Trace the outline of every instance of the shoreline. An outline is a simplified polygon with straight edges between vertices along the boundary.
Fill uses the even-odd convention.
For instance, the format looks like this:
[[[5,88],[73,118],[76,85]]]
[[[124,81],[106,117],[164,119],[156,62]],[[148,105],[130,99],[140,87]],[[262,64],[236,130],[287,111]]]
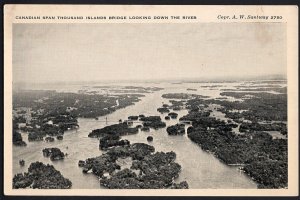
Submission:
[[[106,115],[98,116],[99,119],[97,120],[94,118],[87,118],[79,117],[76,119],[81,120],[81,119],[90,120],[89,124],[101,124],[100,127],[104,127],[108,125],[104,123],[100,120],[106,117],[104,116],[114,116],[113,118],[117,119],[118,120],[124,117],[120,117],[116,118],[116,116],[123,113],[124,115],[126,112],[126,116],[138,114],[136,113],[143,113],[143,111],[139,112],[140,111],[136,110],[132,113],[128,112],[128,110],[132,110],[131,108],[135,108],[137,104],[133,104],[132,107],[130,105],[123,109],[121,108],[116,110],[113,112]],[[218,161],[224,164],[229,167],[236,167],[236,166],[231,165],[236,163],[227,164],[226,161],[222,160],[221,157],[219,157],[217,153],[213,151],[208,151],[208,153],[213,155]],[[178,109],[178,105],[182,105],[178,103],[180,99],[174,100],[174,98],[171,104],[171,109],[173,110],[173,108]],[[149,103],[152,101],[150,99],[150,102],[147,94],[145,98],[144,96],[139,102],[139,106],[136,108],[142,108],[142,106],[145,102],[144,101],[146,98]],[[151,95],[151,97],[155,97],[159,94],[165,94],[169,92],[163,91],[160,92],[156,93],[155,95]],[[153,134],[151,130],[150,129],[150,134],[145,135],[145,141],[147,135],[154,136],[154,143],[156,139],[157,138]],[[253,177],[246,173],[242,170],[239,170],[244,172],[243,174],[247,175],[249,178],[253,180]],[[151,112],[159,114],[157,110],[160,107],[156,107],[156,109],[150,112],[151,114]],[[200,146],[200,149],[207,152],[207,149],[203,148],[200,144],[196,146]],[[200,93],[202,91],[198,91],[192,90],[191,91],[187,93],[194,92]],[[176,125],[172,123],[173,124],[168,124],[166,128],[170,126],[171,125]],[[198,144],[193,141],[189,138],[187,139],[196,144]],[[157,100],[165,102],[162,97],[161,100]],[[81,130],[80,131],[81,127],[78,129],[80,132],[85,130]],[[207,95],[202,95],[201,98],[206,96]],[[145,134],[141,132],[140,132],[137,134]],[[159,115],[164,116],[162,112],[161,114]],[[211,97],[207,100],[210,101]],[[186,109],[187,112],[190,109]],[[118,111],[117,114],[115,111]],[[173,150],[176,152],[176,149]],[[174,112],[178,112],[176,111],[174,110]],[[179,136],[175,136],[173,137],[177,137]],[[177,122],[180,123],[180,121]],[[157,104],[158,106],[158,101]],[[68,132],[70,131],[65,131]],[[146,141],[145,144],[147,143]]]

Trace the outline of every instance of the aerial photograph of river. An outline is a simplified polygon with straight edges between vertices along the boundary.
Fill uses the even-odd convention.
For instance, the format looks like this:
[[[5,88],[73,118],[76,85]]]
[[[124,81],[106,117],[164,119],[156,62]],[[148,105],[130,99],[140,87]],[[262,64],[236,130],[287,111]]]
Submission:
[[[13,27],[12,58],[13,62],[12,75],[12,131],[5,134],[12,135],[9,144],[12,150],[11,176],[12,190],[19,191],[46,189],[65,189],[70,192],[79,189],[109,190],[114,189],[170,189],[186,191],[186,189],[288,189],[288,87],[286,59],[286,27],[281,23],[119,23],[37,23],[15,23]],[[268,39],[261,37],[261,30]]]

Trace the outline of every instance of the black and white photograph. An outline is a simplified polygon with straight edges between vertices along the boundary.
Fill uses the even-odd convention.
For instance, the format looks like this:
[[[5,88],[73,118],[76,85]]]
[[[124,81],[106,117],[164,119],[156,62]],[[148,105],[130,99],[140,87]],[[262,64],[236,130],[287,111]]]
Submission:
[[[48,23],[52,18],[47,13],[28,15],[16,14],[13,19],[27,22],[11,23],[11,106],[8,111],[11,118],[5,118],[11,125],[11,129],[5,130],[5,137],[9,137],[10,158],[9,190],[26,194],[27,190],[48,191],[64,189],[70,193],[79,189],[106,191],[120,189],[128,191],[158,189],[173,191],[239,189],[254,191],[266,190],[270,192],[283,191],[293,188],[289,183],[291,178],[298,178],[289,176],[291,156],[298,153],[298,130],[294,128],[296,117],[289,112],[289,104],[296,103],[295,95],[297,91],[290,87],[289,73],[297,68],[289,61],[288,30],[286,22],[281,22],[281,16],[266,15],[228,15],[215,13],[214,18],[217,22],[191,21],[200,19],[195,15],[178,16],[183,23],[169,23],[162,20],[176,20],[174,16],[164,15],[120,15],[116,12],[110,15],[89,16],[69,15],[54,16],[59,23]],[[82,23],[81,20],[102,20],[106,22]],[[147,20],[159,20],[159,23],[147,22]],[[40,20],[37,24],[30,20]],[[144,23],[134,23],[141,19]],[[240,19],[233,23],[235,17]],[[124,24],[119,20],[127,20]],[[75,19],[74,23],[67,22]]]

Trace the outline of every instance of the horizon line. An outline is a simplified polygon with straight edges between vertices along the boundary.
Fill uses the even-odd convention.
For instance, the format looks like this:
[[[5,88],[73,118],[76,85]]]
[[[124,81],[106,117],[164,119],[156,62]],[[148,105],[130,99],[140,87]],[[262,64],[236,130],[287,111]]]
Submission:
[[[170,78],[166,78],[154,79],[156,78],[150,79],[118,79],[96,80],[84,80],[64,81],[65,80],[57,81],[18,81],[16,82],[12,81],[12,85],[23,84],[58,84],[77,83],[103,83],[124,82],[159,82],[157,81],[164,82],[170,82],[174,81],[187,82],[193,82],[197,81],[198,82],[219,81],[232,82],[246,80],[244,81],[249,81],[252,79],[256,80],[259,79],[267,79],[265,80],[276,79],[287,80],[287,75],[285,74],[271,74],[267,75],[250,75],[246,77],[242,76],[230,76],[224,77],[220,76],[214,77],[190,77]],[[229,80],[231,79],[236,79],[234,80]]]

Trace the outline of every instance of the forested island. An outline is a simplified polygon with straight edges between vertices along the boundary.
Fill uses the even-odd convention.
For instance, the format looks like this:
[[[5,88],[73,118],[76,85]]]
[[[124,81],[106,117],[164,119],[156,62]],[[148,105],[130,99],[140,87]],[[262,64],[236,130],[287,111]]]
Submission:
[[[60,172],[55,169],[53,165],[49,165],[49,164],[46,165],[41,162],[34,162],[36,163],[31,163],[30,168],[29,166],[28,171],[23,174],[16,174],[13,179],[13,188],[16,189],[23,188],[44,189],[67,189],[71,188],[72,184],[72,182],[68,179],[63,177],[63,176]]]
[[[181,121],[188,120],[192,122],[192,126],[188,128],[187,133],[189,138],[196,143],[200,145],[202,149],[212,153],[223,162],[229,165],[236,165],[255,180],[258,184],[259,188],[287,188],[287,139],[277,138],[274,139],[267,131],[279,131],[284,137],[288,134],[286,125],[287,115],[287,93],[274,94],[263,92],[252,93],[244,92],[222,92],[220,96],[231,96],[244,99],[241,101],[227,101],[212,99],[205,99],[196,95],[170,94],[163,95],[164,98],[175,98],[188,99],[185,105],[189,111],[188,115],[180,118]],[[224,113],[227,121],[221,120],[210,116],[212,111],[207,108],[212,105],[217,105],[222,106],[217,110]],[[169,134],[176,133],[175,127],[168,127]],[[238,127],[238,133],[234,132],[233,129]],[[287,90],[276,89],[282,92]],[[241,112],[236,112],[239,110],[244,110]]]
[[[287,97],[286,88],[263,83],[267,87],[253,87],[257,85],[240,85],[228,90],[220,89],[220,95],[216,98],[201,94],[201,88],[208,90],[214,90],[224,85],[203,85],[197,89],[186,88],[187,93],[160,93],[161,105],[154,109],[155,115],[142,113],[127,113],[115,123],[90,130],[84,133],[87,138],[97,141],[98,156],[85,157],[77,160],[83,174],[94,174],[99,180],[99,185],[105,188],[114,189],[189,189],[189,181],[176,181],[184,167],[176,161],[176,146],[170,151],[155,151],[154,143],[158,134],[166,134],[170,137],[181,139],[187,135],[188,140],[198,144],[202,150],[209,152],[225,164],[231,166],[236,166],[255,181],[259,188],[288,188],[287,165],[287,140],[288,136],[287,117]],[[97,123],[99,117],[109,115],[115,111],[135,104],[143,99],[146,95],[163,90],[162,88],[129,86],[119,88],[106,86],[92,86],[89,91],[87,88],[76,93],[47,90],[22,90],[13,94],[13,145],[19,148],[27,148],[28,144],[23,139],[21,134],[28,136],[28,142],[41,141],[54,145],[42,148],[39,153],[52,162],[65,162],[68,157],[68,148],[62,149],[55,147],[56,142],[65,138],[64,132],[79,128],[78,119],[89,118]],[[65,178],[54,166],[40,162],[31,162],[26,173],[17,173],[13,178],[13,188],[67,189],[72,187],[72,179]],[[124,136],[134,136],[141,133],[144,138],[143,142],[133,142]],[[95,91],[93,89],[113,91],[110,95]],[[19,165],[23,167],[26,161],[20,158]],[[185,111],[184,115],[179,113]]]
[[[93,158],[89,158],[84,161],[80,159],[78,165],[83,168],[83,172],[87,173],[91,172],[100,178],[100,184],[105,187],[112,189],[158,189],[165,188],[188,189],[188,183],[186,182],[175,183],[173,179],[178,177],[181,167],[178,163],[174,162],[176,158],[176,154],[173,152],[156,152],[153,146],[143,143],[138,143],[130,144],[130,141],[126,140],[121,140],[121,136],[131,134],[137,134],[139,129],[149,128],[157,129],[166,127],[166,125],[159,116],[146,116],[141,114],[138,116],[129,116],[128,119],[135,121],[140,121],[141,125],[134,127],[126,122],[122,122],[99,129],[94,130],[87,136],[100,138],[99,148],[107,152],[98,157]],[[116,163],[121,159],[130,159],[131,161],[130,168],[124,168]],[[147,141],[151,142],[153,138],[147,137]]]
[[[122,108],[132,105],[141,100],[144,95],[142,94],[122,94],[106,95],[94,94],[72,93],[57,92],[53,90],[22,90],[13,93],[13,144],[19,146],[26,146],[26,143],[22,139],[22,137],[17,130],[28,132],[28,141],[40,141],[48,137],[48,141],[52,140],[56,137],[63,139],[62,135],[63,135],[65,131],[78,128],[78,124],[77,117],[90,118],[95,118],[106,115]],[[124,87],[131,90],[135,89],[136,93],[143,92],[151,92],[161,90],[161,88],[155,88],[129,87]]]

